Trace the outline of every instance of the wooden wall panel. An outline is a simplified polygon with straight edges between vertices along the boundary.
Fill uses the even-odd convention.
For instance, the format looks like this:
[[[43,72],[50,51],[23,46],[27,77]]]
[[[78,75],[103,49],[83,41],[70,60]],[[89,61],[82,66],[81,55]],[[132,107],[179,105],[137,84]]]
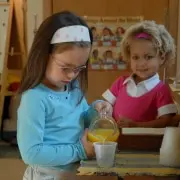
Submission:
[[[166,11],[168,8],[168,0],[143,0],[142,3],[143,10],[142,15],[146,18],[144,19],[150,20],[154,20],[158,23],[164,24],[165,22],[165,15]]]
[[[142,15],[142,8],[143,0],[138,0],[134,1],[130,0],[107,0],[107,7],[105,15],[108,16],[137,16]],[[134,6],[133,4],[132,6],[132,2],[136,5]]]
[[[83,0],[64,0],[66,1],[53,0],[53,12],[58,12],[64,10],[70,10],[74,12],[79,15],[84,16],[84,15],[93,16],[104,16],[106,14],[107,4],[107,0],[93,0],[89,1]]]
[[[114,81],[120,76],[125,76],[129,75],[129,72],[126,70],[119,71],[115,70],[116,71],[110,70],[105,71],[97,70],[89,70],[88,75],[88,86],[87,99],[89,103],[91,103],[95,100],[103,98],[102,97],[102,93],[106,92],[104,91],[108,89],[109,89]]]
[[[177,54],[176,69],[176,76],[179,80],[180,78],[180,71],[178,71],[180,67],[180,29],[179,31],[180,27],[180,2],[178,5],[179,12],[178,13],[178,24],[177,22],[178,30],[179,30],[177,34]]]
[[[86,15],[89,16],[143,16],[146,18],[145,19],[158,21],[156,22],[160,23],[164,23],[165,17],[165,12],[168,7],[168,0],[138,0],[134,1],[130,0],[93,0],[89,1],[79,0],[67,0],[65,1],[53,0],[53,12],[56,12],[64,10],[70,10],[82,16]]]
[[[53,1],[51,0],[43,0],[43,19],[45,19],[53,13]]]
[[[179,4],[179,0],[169,0],[169,4],[168,17],[168,27],[169,31],[173,37],[175,41],[175,42],[177,46],[178,38],[178,18]],[[176,58],[175,63],[169,68],[168,69],[168,74],[166,75],[171,76],[176,76],[177,72],[178,72],[178,68],[180,64],[180,59]],[[179,52],[177,48],[177,52],[179,55]]]

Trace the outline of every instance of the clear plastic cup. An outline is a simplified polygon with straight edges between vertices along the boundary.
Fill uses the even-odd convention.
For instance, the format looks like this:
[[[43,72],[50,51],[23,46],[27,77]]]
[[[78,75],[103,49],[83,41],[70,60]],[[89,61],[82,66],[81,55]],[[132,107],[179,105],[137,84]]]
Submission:
[[[102,168],[109,168],[113,166],[114,165],[115,157],[116,150],[117,144],[116,142],[94,142],[93,145],[94,145],[96,157],[97,165]]]

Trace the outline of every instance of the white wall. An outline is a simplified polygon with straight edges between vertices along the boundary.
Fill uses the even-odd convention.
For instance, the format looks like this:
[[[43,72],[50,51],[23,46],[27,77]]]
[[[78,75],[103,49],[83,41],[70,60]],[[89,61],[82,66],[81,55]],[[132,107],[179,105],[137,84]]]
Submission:
[[[35,28],[38,28],[41,23],[42,23],[43,19],[43,0],[27,0],[27,20],[26,18],[27,22],[27,43],[28,53],[29,51],[29,50],[33,41],[34,33]],[[36,23],[35,21],[35,14],[37,18],[37,19]]]

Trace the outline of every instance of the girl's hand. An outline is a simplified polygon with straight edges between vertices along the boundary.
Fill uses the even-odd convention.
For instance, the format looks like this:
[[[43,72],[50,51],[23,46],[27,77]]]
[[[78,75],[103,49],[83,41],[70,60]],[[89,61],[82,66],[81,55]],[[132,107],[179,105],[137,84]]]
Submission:
[[[135,123],[133,120],[123,117],[119,118],[119,120],[117,122],[118,126],[121,127],[137,127],[136,121]]]
[[[111,104],[106,101],[100,101],[95,104],[95,109],[100,113],[106,114],[110,116],[112,116],[113,108]]]
[[[87,138],[88,133],[88,129],[85,129],[84,135],[83,136],[81,140],[85,150],[86,154],[88,158],[92,158],[95,157],[95,153],[93,143],[89,142]]]

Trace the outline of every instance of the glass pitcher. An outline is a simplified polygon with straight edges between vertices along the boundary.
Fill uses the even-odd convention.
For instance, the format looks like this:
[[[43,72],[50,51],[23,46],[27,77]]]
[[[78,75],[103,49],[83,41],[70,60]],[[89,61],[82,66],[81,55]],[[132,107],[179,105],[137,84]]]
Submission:
[[[115,121],[112,117],[109,116],[104,113],[102,114],[100,114],[90,125],[88,135],[88,140],[92,142],[102,142],[109,141],[116,142],[118,139],[120,132]]]

